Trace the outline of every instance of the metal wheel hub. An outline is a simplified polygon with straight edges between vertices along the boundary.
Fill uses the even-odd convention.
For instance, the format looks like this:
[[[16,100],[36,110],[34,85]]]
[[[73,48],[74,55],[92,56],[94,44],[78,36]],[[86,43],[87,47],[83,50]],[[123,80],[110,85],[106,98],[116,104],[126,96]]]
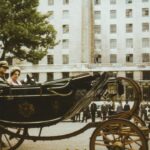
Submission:
[[[123,146],[122,142],[118,141],[117,141],[113,143],[112,150],[123,150]]]

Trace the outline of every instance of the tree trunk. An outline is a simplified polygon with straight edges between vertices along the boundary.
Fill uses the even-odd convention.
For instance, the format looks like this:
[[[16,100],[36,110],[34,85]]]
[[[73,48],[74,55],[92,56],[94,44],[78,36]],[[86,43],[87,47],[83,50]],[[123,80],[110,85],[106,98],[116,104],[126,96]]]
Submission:
[[[5,59],[6,50],[4,48],[1,56],[0,61]]]

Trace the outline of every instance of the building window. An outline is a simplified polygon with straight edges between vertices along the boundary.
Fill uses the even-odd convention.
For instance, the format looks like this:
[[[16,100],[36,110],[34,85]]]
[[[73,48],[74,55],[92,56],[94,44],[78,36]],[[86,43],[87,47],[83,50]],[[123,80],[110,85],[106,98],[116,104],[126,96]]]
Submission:
[[[148,101],[149,101],[150,93],[150,86],[146,84],[147,85],[143,85],[142,88],[143,96],[143,100]]]
[[[131,4],[132,2],[132,0],[126,0],[126,4]]]
[[[94,4],[96,5],[100,5],[101,4],[101,0],[94,0]]]
[[[133,61],[133,54],[127,54],[126,57],[126,62],[132,63]]]
[[[39,80],[39,73],[32,73],[32,78],[33,76],[34,80],[38,82]]]
[[[126,9],[126,16],[127,18],[131,18],[132,16],[132,9]]]
[[[69,76],[69,72],[62,72],[62,78],[68,78]]]
[[[54,62],[53,55],[47,55],[47,64],[53,64]]]
[[[69,40],[67,39],[63,39],[62,41],[62,45],[63,49],[65,49],[69,48]]]
[[[150,80],[150,71],[143,71],[143,80]]]
[[[142,31],[144,32],[148,32],[149,30],[149,23],[142,23]]]
[[[51,73],[47,73],[47,81],[51,81],[54,80],[54,74],[50,72]]]
[[[150,53],[143,53],[142,56],[142,62],[150,62]]]
[[[116,4],[116,0],[110,0],[110,4]]]
[[[65,19],[68,19],[69,17],[69,10],[63,10],[62,14],[63,13],[62,15],[64,16],[62,16],[64,20]]]
[[[95,39],[95,49],[101,49],[101,40],[99,39]]]
[[[150,44],[149,38],[143,38],[142,41],[142,48],[149,48],[149,42]]]
[[[110,49],[114,49],[117,48],[117,40],[115,39],[110,39]]]
[[[131,24],[126,24],[126,32],[129,33],[133,31],[133,25]]]
[[[63,32],[64,34],[69,33],[69,25],[63,25],[62,28],[63,28]]]
[[[100,19],[101,17],[101,11],[94,11],[94,19]]]
[[[116,33],[117,28],[116,25],[117,24],[111,24],[110,27],[110,33]]]
[[[63,4],[66,5],[70,4],[69,3],[69,0],[63,0]]]
[[[100,34],[101,32],[101,26],[99,25],[94,25],[94,30],[95,34]]]
[[[132,79],[133,79],[133,72],[126,72],[126,77]]]
[[[142,16],[149,16],[149,9],[147,8],[142,8]]]
[[[115,54],[110,54],[110,63],[116,63],[117,61],[117,55]]]
[[[110,18],[113,18],[111,19],[116,18],[117,14],[116,16],[116,10],[110,10]]]
[[[48,0],[48,5],[54,5],[54,0]]]
[[[101,55],[99,54],[95,54],[94,58],[94,62],[97,63],[101,63],[102,62],[101,59]]]
[[[126,39],[126,48],[133,48],[133,39],[132,39],[128,38],[130,39]]]
[[[69,64],[69,56],[65,54],[63,56],[62,54],[63,64]]]

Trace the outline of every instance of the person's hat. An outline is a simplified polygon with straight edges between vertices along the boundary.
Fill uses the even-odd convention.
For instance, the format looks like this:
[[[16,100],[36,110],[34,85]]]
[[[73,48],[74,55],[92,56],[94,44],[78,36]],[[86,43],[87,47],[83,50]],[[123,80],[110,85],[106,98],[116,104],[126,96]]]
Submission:
[[[18,71],[20,75],[21,71],[21,69],[20,68],[15,66],[15,67],[12,68],[10,72],[11,77],[16,71]]]
[[[4,67],[8,69],[9,67],[7,61],[0,61],[0,67]]]

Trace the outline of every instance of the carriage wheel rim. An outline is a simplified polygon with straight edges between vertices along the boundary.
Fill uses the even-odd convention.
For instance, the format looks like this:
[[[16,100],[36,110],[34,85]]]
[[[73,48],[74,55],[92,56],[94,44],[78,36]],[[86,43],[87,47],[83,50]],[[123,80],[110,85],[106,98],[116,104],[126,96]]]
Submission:
[[[2,132],[1,137],[0,143],[3,150],[15,150],[16,149],[23,143],[24,139],[23,138],[19,138],[12,136],[9,135],[5,133],[3,133]],[[15,130],[16,130],[16,134],[20,134],[25,135],[27,134],[27,129],[25,128],[20,128],[22,129],[18,128],[16,129],[12,129]]]
[[[140,129],[137,126],[130,122],[124,119],[112,119],[107,121],[106,121],[101,124],[100,126],[96,128],[91,137],[90,142],[90,150],[97,150],[97,146],[99,150],[100,149],[104,147],[109,150],[115,150],[116,148],[120,149],[118,150],[125,150],[123,149],[129,150],[129,146],[131,150],[132,146],[135,146],[139,148],[139,150],[143,149],[141,150],[148,150],[148,146],[146,137],[144,135]],[[110,131],[107,127],[110,127],[110,125],[115,125],[117,123],[122,125],[122,127],[130,127],[131,131],[130,133],[129,131],[129,136],[126,135],[126,130],[125,133],[118,132],[118,135],[116,134],[117,136],[115,140],[110,139],[108,138],[109,136],[102,135],[106,132],[100,133],[100,131],[107,130],[107,128],[109,133]],[[123,145],[118,144],[119,145],[117,148],[117,146],[116,141],[118,137],[118,141]],[[119,141],[119,138],[122,140],[124,140],[124,144]],[[124,135],[125,136],[121,138],[119,136],[119,133],[121,137],[122,136]],[[117,132],[117,130],[113,130],[116,132]],[[102,141],[102,136],[104,137]],[[131,139],[134,137],[136,139]],[[108,139],[106,140],[107,137]],[[137,148],[136,150],[138,150]],[[107,132],[106,134],[107,135]]]

